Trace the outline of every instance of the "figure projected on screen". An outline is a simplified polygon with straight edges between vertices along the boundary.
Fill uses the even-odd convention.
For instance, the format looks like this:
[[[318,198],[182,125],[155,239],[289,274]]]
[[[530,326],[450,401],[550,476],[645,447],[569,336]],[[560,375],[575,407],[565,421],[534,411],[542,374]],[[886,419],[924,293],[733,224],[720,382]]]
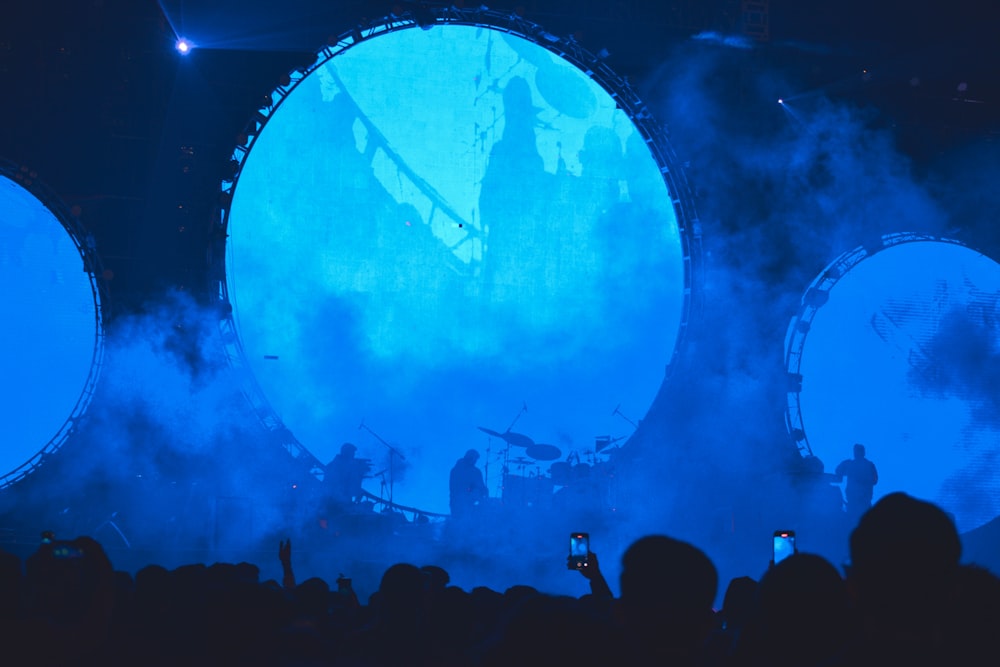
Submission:
[[[324,483],[331,510],[344,512],[363,498],[362,482],[371,467],[371,460],[355,458],[357,447],[349,442],[342,445],[340,451],[326,467]]]
[[[502,108],[497,110],[498,116],[493,127],[502,126],[500,138],[493,143],[481,185],[479,203],[481,223],[487,231],[487,248],[484,254],[483,277],[487,288],[495,300],[510,300],[526,288],[525,253],[541,258],[549,254],[547,246],[558,242],[559,230],[551,228],[546,198],[530,194],[551,191],[552,176],[545,171],[543,159],[539,152],[535,133],[540,124],[538,116],[540,109],[534,106],[530,87],[523,77],[512,77],[502,91]]]
[[[450,473],[449,485],[451,517],[459,521],[468,518],[475,512],[477,507],[487,496],[488,492],[481,472],[476,466],[479,456],[478,451],[470,449],[455,464]]]
[[[845,496],[846,502],[846,511],[851,524],[855,523],[865,511],[871,507],[873,495],[873,488],[878,482],[878,474],[874,463],[865,458],[866,451],[863,444],[855,444],[853,450],[853,458],[844,460],[836,467],[835,474],[838,482],[846,478]]]

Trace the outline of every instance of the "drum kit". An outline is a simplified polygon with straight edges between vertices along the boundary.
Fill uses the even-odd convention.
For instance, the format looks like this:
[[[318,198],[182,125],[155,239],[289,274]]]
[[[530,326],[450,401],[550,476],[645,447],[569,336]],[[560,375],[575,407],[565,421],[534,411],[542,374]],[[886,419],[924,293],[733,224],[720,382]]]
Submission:
[[[566,460],[559,461],[563,452],[555,445],[535,442],[530,436],[508,430],[500,432],[480,425],[479,430],[506,443],[503,455],[503,474],[502,497],[504,505],[539,508],[551,504],[554,494],[604,492],[614,476],[612,462],[599,460],[597,456],[615,454],[619,449],[610,447],[623,438],[600,436],[596,438],[594,449],[584,453],[586,460],[581,461],[580,455],[576,452],[571,453]],[[546,474],[540,473],[541,463],[553,461]],[[523,449],[523,456],[510,457],[511,448]],[[519,474],[511,473],[515,468]],[[536,472],[529,472],[533,466]]]

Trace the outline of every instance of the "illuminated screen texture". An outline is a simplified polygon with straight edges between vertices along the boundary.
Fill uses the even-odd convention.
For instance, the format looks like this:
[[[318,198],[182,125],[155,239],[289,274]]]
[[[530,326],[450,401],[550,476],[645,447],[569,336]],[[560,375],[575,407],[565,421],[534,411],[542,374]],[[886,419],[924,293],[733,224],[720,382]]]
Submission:
[[[97,337],[96,303],[89,276],[84,270],[82,257],[69,234],[55,214],[30,192],[14,181],[0,174],[0,279],[6,287],[4,291],[7,316],[0,330],[0,344],[5,352],[0,363],[0,374],[5,384],[5,398],[0,403],[0,422],[4,431],[0,451],[0,475],[9,473],[26,463],[49,443],[72,414],[86,387],[95,356]]]
[[[227,280],[248,362],[268,399],[295,436],[323,462],[330,461],[344,441],[354,441],[376,468],[387,468],[387,449],[371,431],[406,455],[395,463],[395,502],[447,513],[448,471],[469,447],[480,451],[489,470],[490,493],[497,494],[500,443],[476,427],[503,432],[518,417],[514,430],[566,454],[593,449],[596,436],[632,431],[613,410],[642,417],[659,387],[674,349],[682,315],[684,268],[678,223],[660,170],[640,132],[604,89],[571,64],[525,39],[480,26],[440,25],[430,30],[407,29],[375,36],[326,60],[281,100],[244,161],[231,206]],[[373,478],[364,487],[377,494],[380,481]],[[531,474],[544,474],[549,463],[540,461]]]
[[[970,530],[1000,515],[1000,469],[998,465],[1000,426],[996,378],[1000,351],[1000,265],[973,250],[952,242],[930,240],[900,243],[863,259],[831,288],[828,302],[817,311],[802,349],[802,419],[811,448],[831,473],[839,461],[852,457],[852,444],[863,443],[879,474],[874,499],[897,490],[938,503],[954,516],[961,531]]]

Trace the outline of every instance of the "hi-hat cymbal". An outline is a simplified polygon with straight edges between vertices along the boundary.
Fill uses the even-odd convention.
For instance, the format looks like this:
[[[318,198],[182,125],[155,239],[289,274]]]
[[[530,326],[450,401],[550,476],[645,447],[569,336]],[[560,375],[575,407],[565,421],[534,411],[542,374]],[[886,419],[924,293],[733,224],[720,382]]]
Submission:
[[[547,461],[556,460],[561,456],[561,452],[558,447],[548,444],[534,444],[527,447],[526,455],[537,460]]]
[[[533,463],[533,461],[522,457],[518,457],[518,458],[513,459],[512,458],[511,463],[522,464],[529,464]]]

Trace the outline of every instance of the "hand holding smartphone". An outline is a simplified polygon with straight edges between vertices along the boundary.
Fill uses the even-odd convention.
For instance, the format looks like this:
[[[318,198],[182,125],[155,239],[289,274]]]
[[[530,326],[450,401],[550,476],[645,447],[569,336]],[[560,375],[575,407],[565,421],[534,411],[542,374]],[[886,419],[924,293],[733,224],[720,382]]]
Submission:
[[[578,532],[570,535],[568,569],[582,569],[587,567],[590,553],[589,544],[589,533]]]

